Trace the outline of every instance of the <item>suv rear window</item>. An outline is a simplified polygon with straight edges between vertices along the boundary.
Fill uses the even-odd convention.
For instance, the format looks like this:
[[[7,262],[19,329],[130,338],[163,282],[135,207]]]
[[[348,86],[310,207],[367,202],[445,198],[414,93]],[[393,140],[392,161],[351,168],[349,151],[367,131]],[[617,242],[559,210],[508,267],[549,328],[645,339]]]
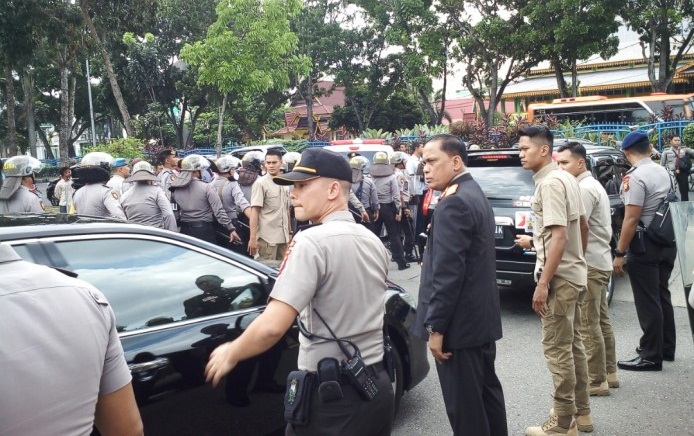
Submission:
[[[490,201],[499,200],[515,200],[522,196],[534,196],[534,184],[532,171],[523,169],[518,156],[505,154],[493,155],[486,154],[469,157],[468,168],[474,178]]]

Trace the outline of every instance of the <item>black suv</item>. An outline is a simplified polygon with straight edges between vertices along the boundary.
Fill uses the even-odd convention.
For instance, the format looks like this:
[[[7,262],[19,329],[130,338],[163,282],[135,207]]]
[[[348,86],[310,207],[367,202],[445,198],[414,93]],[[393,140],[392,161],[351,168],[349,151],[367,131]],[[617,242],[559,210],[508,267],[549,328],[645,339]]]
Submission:
[[[504,286],[527,287],[534,285],[533,273],[536,260],[535,250],[525,250],[513,243],[517,234],[525,234],[522,222],[530,208],[534,192],[533,172],[522,168],[518,149],[496,149],[494,150],[470,151],[468,167],[474,178],[479,184],[492,205],[495,214],[496,232],[497,283]],[[624,212],[624,207],[619,195],[620,180],[629,167],[622,152],[612,148],[584,144],[587,152],[587,167],[605,188],[610,199],[611,207],[613,235],[612,245],[614,249],[620,230]],[[611,278],[608,288],[608,301],[612,297],[614,283]],[[555,149],[561,144],[555,141]]]

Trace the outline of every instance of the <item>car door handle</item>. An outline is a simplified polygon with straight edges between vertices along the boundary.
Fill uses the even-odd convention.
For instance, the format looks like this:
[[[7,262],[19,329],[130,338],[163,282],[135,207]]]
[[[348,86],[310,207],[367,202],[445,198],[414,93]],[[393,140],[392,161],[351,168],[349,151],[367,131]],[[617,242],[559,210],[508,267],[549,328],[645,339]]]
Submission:
[[[169,365],[171,361],[165,357],[160,357],[149,361],[138,363],[129,364],[128,366],[132,374],[137,374],[149,371],[160,369]]]

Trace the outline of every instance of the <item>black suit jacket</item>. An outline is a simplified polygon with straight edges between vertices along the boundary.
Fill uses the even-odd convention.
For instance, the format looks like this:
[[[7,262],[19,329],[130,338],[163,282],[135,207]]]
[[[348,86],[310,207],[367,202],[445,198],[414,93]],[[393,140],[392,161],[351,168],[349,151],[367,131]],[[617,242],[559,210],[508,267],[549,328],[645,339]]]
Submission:
[[[493,210],[478,184],[469,173],[455,179],[451,186],[457,184],[457,190],[441,199],[436,206],[423,259],[417,311],[417,321],[411,330],[414,335],[428,341],[429,336],[424,324],[431,324],[434,330],[444,334],[444,349],[458,349],[478,346],[501,338],[502,334],[499,295],[496,283],[495,233],[495,222]]]

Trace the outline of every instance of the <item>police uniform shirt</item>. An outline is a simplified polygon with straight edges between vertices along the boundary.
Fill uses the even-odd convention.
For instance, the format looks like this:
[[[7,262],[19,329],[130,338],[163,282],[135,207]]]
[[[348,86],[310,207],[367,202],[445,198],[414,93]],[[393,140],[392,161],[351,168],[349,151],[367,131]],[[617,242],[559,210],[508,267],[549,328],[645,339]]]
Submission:
[[[224,210],[221,200],[215,190],[208,184],[199,179],[193,178],[187,186],[175,189],[172,193],[172,200],[178,204],[180,212],[180,218],[181,222],[207,222],[212,223],[214,216],[219,223],[230,231],[235,229],[230,219]]]
[[[281,244],[289,242],[289,200],[288,191],[286,187],[275,184],[272,180],[272,176],[268,175],[258,178],[253,185],[250,205],[254,207],[260,207],[258,222],[258,237],[271,244]]]
[[[601,271],[611,271],[613,268],[610,243],[612,235],[610,204],[609,198],[604,188],[592,175],[590,171],[585,171],[577,177],[580,189],[589,227],[588,239],[586,251],[584,256],[588,266]]]
[[[401,195],[402,201],[406,203],[409,202],[410,196],[410,192],[409,181],[404,171],[400,169],[396,168],[395,170],[395,174],[398,181]]]
[[[625,205],[634,205],[643,207],[640,219],[646,228],[650,224],[659,205],[662,200],[672,188],[672,182],[668,173],[664,168],[654,163],[649,157],[645,157],[634,165],[623,177],[622,182],[620,195]]]
[[[545,262],[545,254],[551,243],[551,227],[556,225],[566,227],[567,239],[563,255],[554,276],[561,278],[579,286],[585,286],[587,282],[587,267],[582,248],[580,228],[580,216],[585,216],[579,185],[575,177],[568,173],[560,170],[556,163],[552,162],[539,171],[533,176],[536,186],[532,208],[535,218],[534,246],[537,253],[537,259],[536,268],[541,268]]]
[[[361,196],[359,199],[362,204],[366,207],[371,209],[371,210],[375,211],[380,209],[380,205],[378,201],[378,198],[375,185],[371,177],[364,175],[362,181],[352,184],[352,193],[357,194],[361,186]]]
[[[98,183],[86,185],[76,191],[74,195],[74,206],[77,214],[111,218],[126,220],[126,217],[120,204],[117,192],[106,186]]]
[[[176,177],[174,171],[170,168],[165,168],[160,171],[157,177],[159,178],[160,182],[160,186],[169,200],[171,199],[171,192],[169,188],[171,184]]]
[[[124,193],[121,199],[121,204],[128,220],[134,222],[144,225],[165,229],[176,232],[178,230],[175,218],[170,201],[166,197],[163,191],[157,186],[146,183],[135,182],[133,187]]]
[[[0,362],[0,433],[11,435],[90,435],[93,426],[95,405],[99,396],[107,395],[127,385],[132,380],[118,336],[115,315],[102,293],[87,283],[67,276],[48,267],[22,261],[11,247],[0,244],[0,276],[3,284],[0,288],[0,331],[2,335]]]
[[[671,147],[664,151],[661,156],[660,164],[673,173],[676,169],[676,161],[679,153],[680,159],[684,159],[687,154],[690,158],[694,159],[694,150],[688,148],[681,145],[676,151],[675,148]]]
[[[126,191],[130,189],[131,185],[129,182],[124,182],[124,178],[118,174],[114,174],[107,183],[106,186],[111,188],[117,192],[120,198]]]
[[[316,309],[338,337],[355,341],[367,365],[378,363],[383,359],[383,332],[384,300],[389,259],[385,248],[378,238],[367,228],[356,224],[349,211],[337,211],[325,217],[322,224],[300,231],[291,242],[270,297],[288,304],[300,313],[300,319],[309,331],[323,337],[332,337],[324,323],[319,319],[313,310]],[[335,342],[318,339],[309,340],[301,334],[298,362],[299,369],[315,371],[320,360],[325,357],[333,357],[339,360],[346,358]]]
[[[396,175],[392,173],[392,175],[381,177],[372,177],[377,191],[378,202],[381,204],[395,203],[396,213],[401,208],[400,191],[398,181]]]
[[[224,179],[226,183],[223,183],[221,193],[221,199],[225,210],[230,219],[236,219],[246,209],[251,206],[250,204],[244,195],[238,182]]]
[[[0,213],[44,213],[44,207],[39,194],[31,190],[26,185],[20,185],[13,195],[7,200],[0,200]]]
[[[59,206],[70,207],[73,203],[74,188],[71,179],[65,180],[61,178],[56,184],[54,192],[55,197],[59,199]]]

